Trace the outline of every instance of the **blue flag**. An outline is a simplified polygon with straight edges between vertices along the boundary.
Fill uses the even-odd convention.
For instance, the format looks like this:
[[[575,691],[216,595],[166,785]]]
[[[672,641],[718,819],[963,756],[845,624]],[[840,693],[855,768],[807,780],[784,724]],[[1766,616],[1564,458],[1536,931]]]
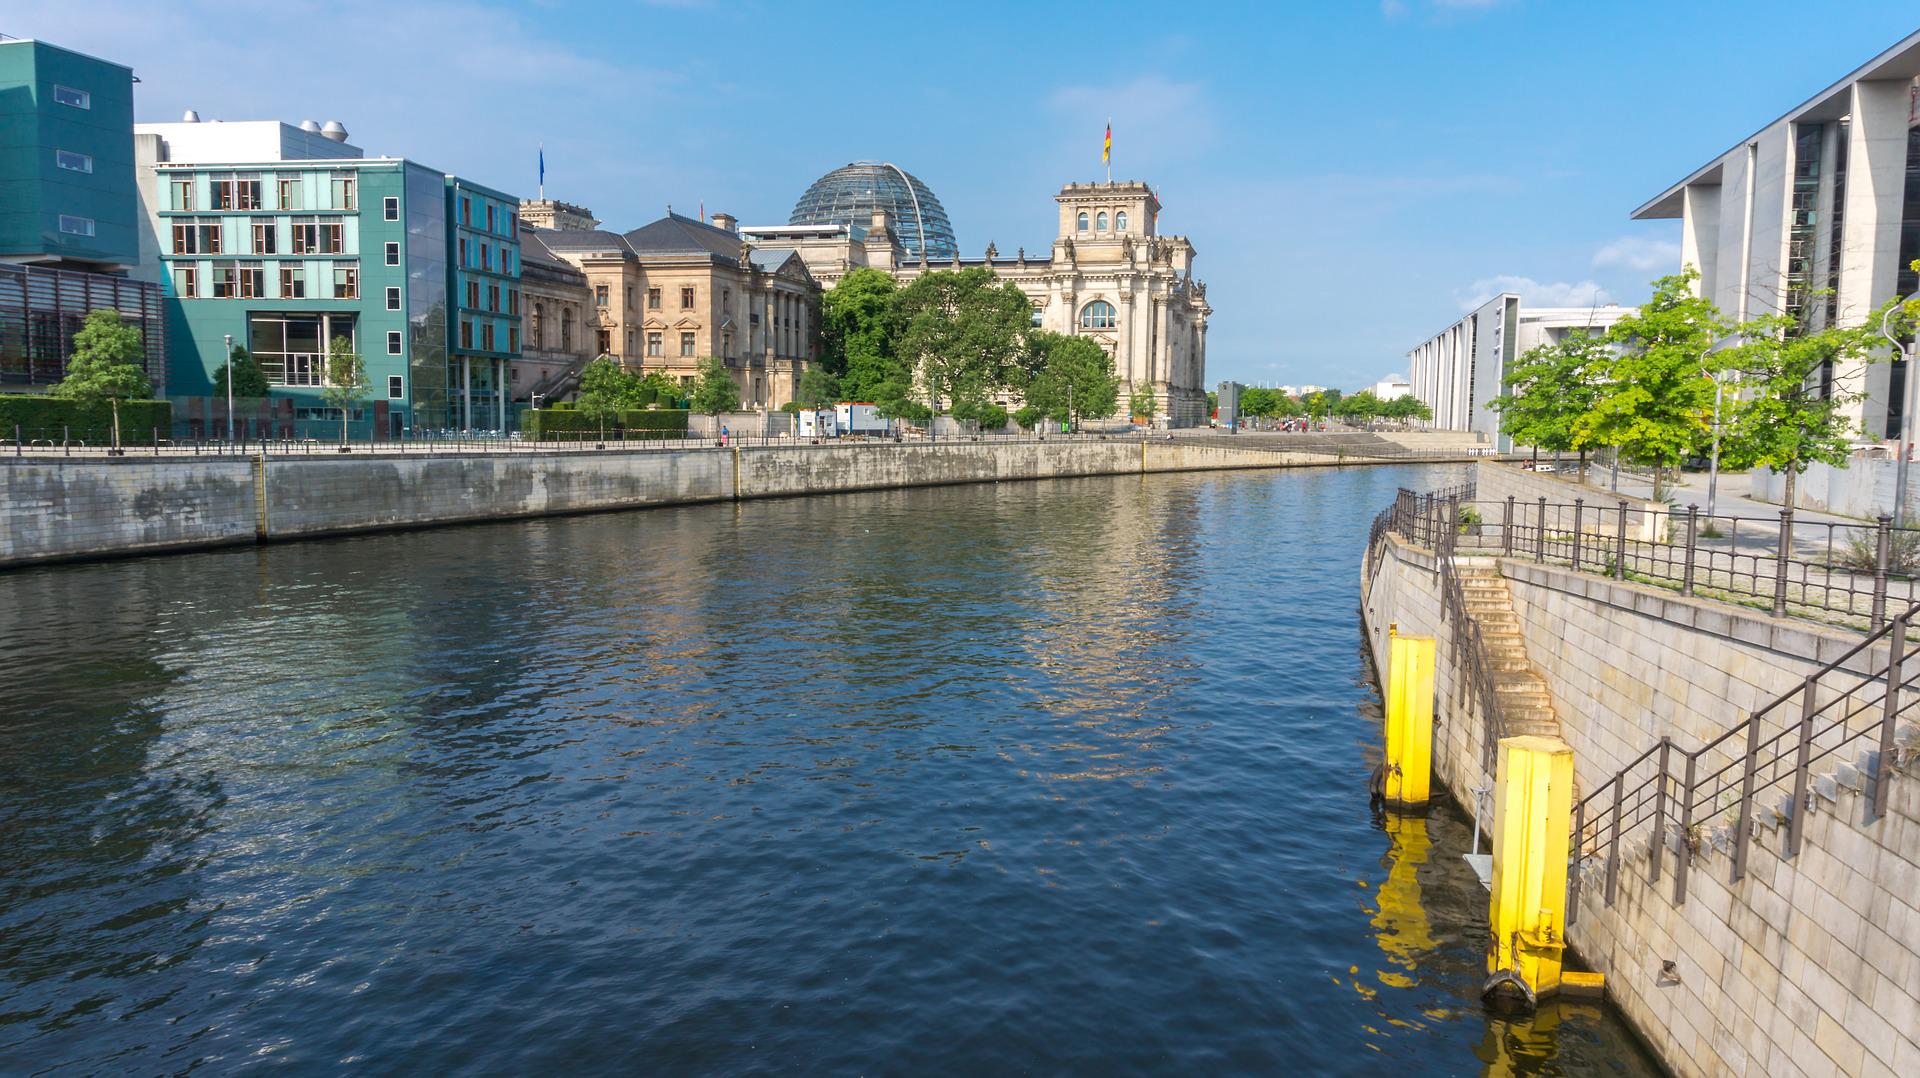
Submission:
[[[544,161],[544,148],[543,145],[539,148],[539,163],[538,167],[539,173],[539,182],[542,186],[544,183],[545,166]]]

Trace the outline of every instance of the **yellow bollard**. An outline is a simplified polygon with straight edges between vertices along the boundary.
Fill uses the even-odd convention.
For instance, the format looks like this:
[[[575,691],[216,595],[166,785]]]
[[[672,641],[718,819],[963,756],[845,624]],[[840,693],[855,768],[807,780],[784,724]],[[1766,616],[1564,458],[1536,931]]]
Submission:
[[[1573,779],[1573,750],[1559,738],[1524,735],[1500,739],[1498,746],[1493,833],[1488,980],[1484,994],[1516,990],[1530,1005],[1561,987]]]
[[[1389,675],[1386,707],[1384,799],[1390,808],[1419,809],[1428,803],[1430,790],[1435,658],[1435,638],[1428,637],[1395,636],[1390,637]]]

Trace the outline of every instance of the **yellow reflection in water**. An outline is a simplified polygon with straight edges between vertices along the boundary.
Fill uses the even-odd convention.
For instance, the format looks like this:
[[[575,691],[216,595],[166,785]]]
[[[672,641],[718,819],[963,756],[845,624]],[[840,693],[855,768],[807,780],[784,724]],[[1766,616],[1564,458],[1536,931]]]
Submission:
[[[1401,817],[1388,815],[1384,824],[1391,843],[1388,853],[1391,863],[1388,875],[1377,892],[1375,913],[1372,922],[1378,943],[1387,961],[1400,970],[1384,969],[1377,973],[1380,982],[1391,987],[1412,988],[1416,983],[1410,974],[1417,969],[1419,958],[1436,947],[1421,894],[1417,870],[1429,861],[1430,845],[1424,817]]]

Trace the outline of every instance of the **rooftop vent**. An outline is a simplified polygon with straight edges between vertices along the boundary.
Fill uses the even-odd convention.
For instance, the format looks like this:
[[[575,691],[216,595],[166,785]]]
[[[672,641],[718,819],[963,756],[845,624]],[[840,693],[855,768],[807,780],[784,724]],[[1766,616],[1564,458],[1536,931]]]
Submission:
[[[349,134],[343,124],[336,120],[330,120],[319,130],[322,136],[333,141],[345,143]]]
[[[319,133],[321,129],[319,124],[316,121],[310,120],[304,120],[298,125],[300,130],[312,133]]]
[[[189,109],[184,112],[181,123],[197,123],[201,122],[201,118],[196,110]]]

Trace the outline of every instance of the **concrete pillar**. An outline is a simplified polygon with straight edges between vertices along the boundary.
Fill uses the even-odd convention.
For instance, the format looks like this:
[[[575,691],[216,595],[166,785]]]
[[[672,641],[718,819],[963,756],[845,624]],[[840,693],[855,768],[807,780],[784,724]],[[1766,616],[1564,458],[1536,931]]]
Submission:
[[[1720,260],[1720,203],[1722,187],[1715,185],[1690,185],[1683,190],[1682,266],[1695,266],[1702,275],[1695,294],[1711,297],[1719,284]]]
[[[1852,87],[1852,119],[1849,125],[1849,155],[1837,317],[1842,325],[1860,325],[1879,304],[1894,296],[1899,271],[1898,252],[1902,222],[1908,137],[1909,85],[1907,81],[1861,81]],[[1867,393],[1868,399],[1848,407],[1850,416],[1862,424],[1867,438],[1878,439],[1886,435],[1888,404],[1888,364],[1861,365],[1835,370],[1835,382]]]

